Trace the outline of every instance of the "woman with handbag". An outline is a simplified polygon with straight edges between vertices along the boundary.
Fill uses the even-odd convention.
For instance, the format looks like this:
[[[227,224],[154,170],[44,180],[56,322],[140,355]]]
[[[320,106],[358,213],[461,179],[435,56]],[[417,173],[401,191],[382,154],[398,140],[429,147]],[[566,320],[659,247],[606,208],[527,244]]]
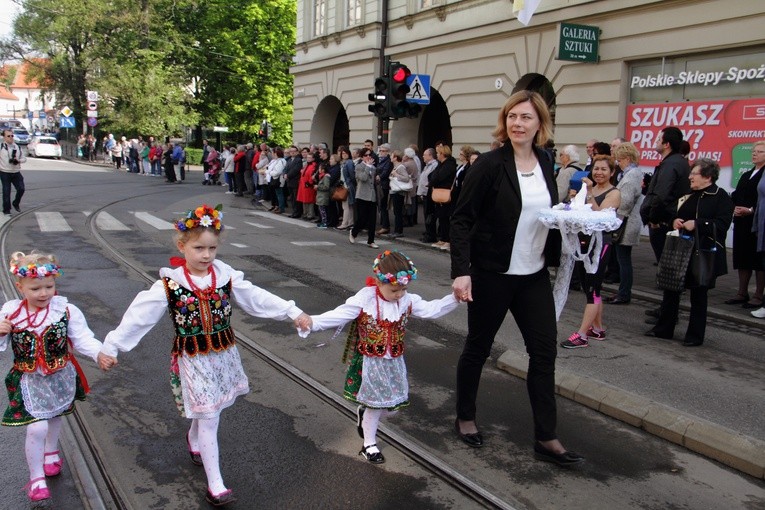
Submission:
[[[456,162],[452,155],[451,148],[447,145],[438,145],[436,149],[438,164],[430,175],[430,195],[434,205],[434,218],[437,223],[426,226],[433,231],[438,240],[430,246],[446,251],[450,250],[450,218],[452,206],[451,202],[451,190],[453,186],[457,169]]]
[[[685,287],[690,289],[690,299],[691,305],[689,322],[682,346],[699,346],[703,344],[707,319],[707,294],[709,289],[714,288],[716,277],[727,273],[727,265],[725,243],[727,233],[732,221],[734,207],[733,202],[726,191],[714,184],[719,176],[720,168],[717,162],[708,158],[702,158],[693,163],[689,178],[692,193],[679,198],[676,217],[672,223],[673,228],[680,231],[682,235],[693,237],[696,248],[692,252],[686,273]],[[680,292],[665,290],[657,324],[644,334],[647,336],[671,339],[678,319]]]
[[[639,242],[642,223],[639,213],[643,200],[642,189],[643,174],[638,167],[639,159],[639,153],[636,147],[631,143],[622,143],[614,149],[614,159],[624,174],[617,185],[621,195],[621,202],[616,214],[623,220],[622,226],[612,235],[614,254],[618,259],[619,273],[619,288],[617,294],[604,302],[609,304],[624,305],[630,303],[633,280],[632,249]]]
[[[394,231],[388,236],[394,238],[403,236],[404,208],[407,196],[413,187],[413,183],[403,162],[403,153],[399,150],[394,150],[391,156],[393,167],[389,177],[390,187],[390,200],[394,214]]]

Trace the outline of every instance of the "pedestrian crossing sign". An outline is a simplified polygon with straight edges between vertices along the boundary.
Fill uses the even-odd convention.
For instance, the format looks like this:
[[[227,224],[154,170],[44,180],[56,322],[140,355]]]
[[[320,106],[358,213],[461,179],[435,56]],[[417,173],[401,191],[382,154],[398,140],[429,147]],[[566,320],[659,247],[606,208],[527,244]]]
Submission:
[[[430,75],[411,74],[407,80],[407,85],[409,86],[410,90],[406,97],[406,100],[411,103],[422,104],[426,105],[430,103]]]

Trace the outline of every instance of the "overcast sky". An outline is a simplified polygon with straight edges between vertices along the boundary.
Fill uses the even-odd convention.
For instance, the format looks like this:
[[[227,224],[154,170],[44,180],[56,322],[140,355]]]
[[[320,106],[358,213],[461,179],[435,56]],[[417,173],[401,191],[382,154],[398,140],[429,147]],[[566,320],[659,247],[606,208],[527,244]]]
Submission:
[[[19,9],[18,5],[11,0],[0,0],[0,37],[7,37],[12,32],[12,21]]]

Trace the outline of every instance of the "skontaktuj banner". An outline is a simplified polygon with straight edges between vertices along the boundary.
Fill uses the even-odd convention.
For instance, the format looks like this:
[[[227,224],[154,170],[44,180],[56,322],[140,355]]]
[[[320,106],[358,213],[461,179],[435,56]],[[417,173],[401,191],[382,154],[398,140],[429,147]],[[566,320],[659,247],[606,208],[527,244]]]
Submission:
[[[725,187],[735,187],[741,174],[752,167],[751,150],[753,142],[765,139],[765,98],[757,99],[727,100],[712,100],[675,103],[637,104],[628,106],[626,138],[638,148],[640,155],[640,165],[646,167],[655,167],[660,161],[660,156],[654,149],[657,135],[663,127],[674,126],[680,128],[691,147],[690,160],[707,157],[717,160],[724,169],[731,168],[730,184],[720,182]]]

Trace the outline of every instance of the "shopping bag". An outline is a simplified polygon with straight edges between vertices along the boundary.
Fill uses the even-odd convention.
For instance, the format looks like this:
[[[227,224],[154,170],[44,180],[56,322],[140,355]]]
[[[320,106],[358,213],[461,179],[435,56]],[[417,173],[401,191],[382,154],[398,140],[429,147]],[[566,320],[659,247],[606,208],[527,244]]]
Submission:
[[[657,277],[657,287],[663,290],[678,292],[684,291],[685,286],[685,282],[691,256],[694,249],[694,242],[691,238],[678,235],[676,231],[672,231],[667,234],[665,245],[658,264]]]

